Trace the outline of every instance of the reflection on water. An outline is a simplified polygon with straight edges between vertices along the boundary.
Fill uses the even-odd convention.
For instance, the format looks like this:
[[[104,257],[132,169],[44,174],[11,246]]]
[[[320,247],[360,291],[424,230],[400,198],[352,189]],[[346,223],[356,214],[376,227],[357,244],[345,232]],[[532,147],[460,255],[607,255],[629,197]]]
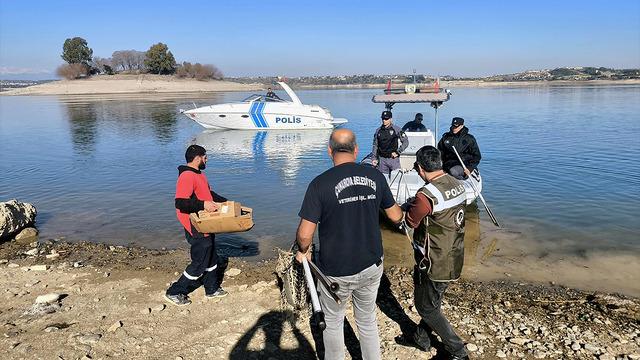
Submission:
[[[165,104],[154,107],[151,111],[149,116],[153,127],[156,138],[160,141],[164,143],[170,142],[175,134],[177,119],[178,115],[175,111],[175,107]]]
[[[257,241],[248,240],[244,237],[237,234],[222,234],[216,236],[216,250],[218,254],[224,257],[254,257],[260,255],[259,245]]]
[[[100,127],[109,127],[104,131],[114,130],[125,136],[139,136],[151,129],[156,139],[164,144],[169,142],[176,136],[176,127],[179,115],[174,104],[155,103],[149,104],[144,102],[107,100],[86,102],[76,100],[72,101],[63,101],[67,113],[74,149],[85,154],[92,152],[98,140]]]
[[[77,104],[74,106],[66,106],[67,114],[70,127],[71,137],[75,151],[83,155],[88,155],[94,151],[96,142],[98,123],[95,104],[86,103],[88,104]]]
[[[467,270],[477,264],[478,250],[481,242],[480,221],[480,215],[478,209],[478,199],[474,202],[466,206],[465,213],[465,227],[464,246],[465,248],[464,263]]]
[[[385,263],[389,265],[396,265],[408,267],[412,267],[415,263],[411,241],[405,234],[398,231],[390,226],[388,221],[381,221],[381,227],[383,240]],[[465,214],[465,230],[464,243],[465,251],[464,260],[463,277],[468,272],[473,270],[478,261],[478,253],[481,241],[480,220],[477,202],[474,202],[466,207]]]
[[[217,157],[224,157],[239,161],[248,159],[253,161],[254,166],[259,169],[267,167],[279,173],[284,185],[292,185],[297,177],[305,161],[315,158],[325,150],[331,130],[297,130],[291,131],[283,130],[273,131],[227,130],[215,131],[207,130],[196,136],[193,143],[203,146],[211,154]]]

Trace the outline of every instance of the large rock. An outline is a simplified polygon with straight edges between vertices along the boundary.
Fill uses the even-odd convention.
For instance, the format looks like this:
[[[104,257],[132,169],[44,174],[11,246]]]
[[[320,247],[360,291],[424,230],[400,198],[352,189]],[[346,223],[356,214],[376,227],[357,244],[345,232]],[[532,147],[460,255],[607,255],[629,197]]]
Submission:
[[[38,230],[32,227],[29,227],[22,230],[15,236],[15,240],[18,242],[24,242],[32,239],[38,235]]]
[[[61,295],[57,293],[48,293],[50,294],[42,295],[38,296],[35,301],[36,304],[51,304],[56,302],[60,299]]]
[[[0,202],[0,239],[16,233],[28,226],[34,223],[37,213],[35,206],[28,203],[23,203],[14,199],[6,202]]]

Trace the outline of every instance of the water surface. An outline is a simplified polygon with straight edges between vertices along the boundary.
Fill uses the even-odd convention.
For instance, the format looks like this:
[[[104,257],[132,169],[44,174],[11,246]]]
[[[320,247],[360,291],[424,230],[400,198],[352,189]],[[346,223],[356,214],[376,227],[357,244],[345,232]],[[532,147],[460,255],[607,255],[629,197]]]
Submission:
[[[257,259],[273,256],[273,247],[287,247],[293,242],[299,207],[308,182],[331,165],[325,151],[328,131],[242,131],[208,132],[178,113],[181,108],[240,100],[249,93],[224,93],[205,95],[185,94],[130,96],[64,96],[0,97],[0,201],[12,198],[34,203],[39,210],[37,225],[44,239],[63,236],[72,241],[85,240],[115,244],[137,244],[155,248],[183,246],[184,240],[173,210],[173,197],[178,165],[184,163],[184,149],[195,142],[208,148],[209,161],[206,173],[215,191],[254,208],[256,226],[251,232],[221,237],[225,244]],[[453,98],[440,109],[440,134],[447,129],[452,116],[462,116],[479,142],[483,157],[480,167],[485,182],[483,194],[507,230],[519,234],[518,240],[535,246],[537,254],[585,254],[598,250],[638,255],[640,248],[640,224],[636,210],[640,202],[640,140],[640,86],[580,86],[574,87],[484,88],[453,89]],[[319,90],[297,92],[302,101],[328,107],[336,117],[347,117],[360,143],[360,158],[370,151],[372,135],[378,125],[382,105],[370,102],[377,90]],[[419,111],[424,113],[426,126],[433,127],[433,108],[418,105],[395,105],[394,121],[401,125]],[[481,208],[478,215],[485,227],[486,215]],[[491,234],[487,224],[485,234]]]

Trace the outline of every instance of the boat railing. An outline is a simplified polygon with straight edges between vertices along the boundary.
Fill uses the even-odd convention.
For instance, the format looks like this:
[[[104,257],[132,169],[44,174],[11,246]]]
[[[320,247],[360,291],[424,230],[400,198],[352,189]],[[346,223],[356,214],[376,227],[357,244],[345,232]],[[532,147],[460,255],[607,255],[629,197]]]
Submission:
[[[264,95],[257,94],[253,94],[243,100],[243,102],[279,102],[283,103],[290,102],[284,99],[268,97]]]

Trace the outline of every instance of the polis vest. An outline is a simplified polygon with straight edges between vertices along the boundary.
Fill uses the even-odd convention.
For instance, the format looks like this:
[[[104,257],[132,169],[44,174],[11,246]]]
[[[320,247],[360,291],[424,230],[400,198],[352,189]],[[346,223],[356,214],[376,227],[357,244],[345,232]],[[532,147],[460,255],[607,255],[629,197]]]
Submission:
[[[433,206],[432,214],[425,217],[415,230],[413,236],[414,244],[424,255],[428,262],[428,276],[433,281],[450,281],[457,280],[461,275],[464,259],[464,214],[466,203],[466,198],[464,184],[450,175],[446,174],[433,180],[419,190],[430,200]]]
[[[392,125],[388,128],[382,127],[378,129],[377,136],[378,156],[389,158],[391,157],[393,152],[397,152],[398,146],[399,135]]]

